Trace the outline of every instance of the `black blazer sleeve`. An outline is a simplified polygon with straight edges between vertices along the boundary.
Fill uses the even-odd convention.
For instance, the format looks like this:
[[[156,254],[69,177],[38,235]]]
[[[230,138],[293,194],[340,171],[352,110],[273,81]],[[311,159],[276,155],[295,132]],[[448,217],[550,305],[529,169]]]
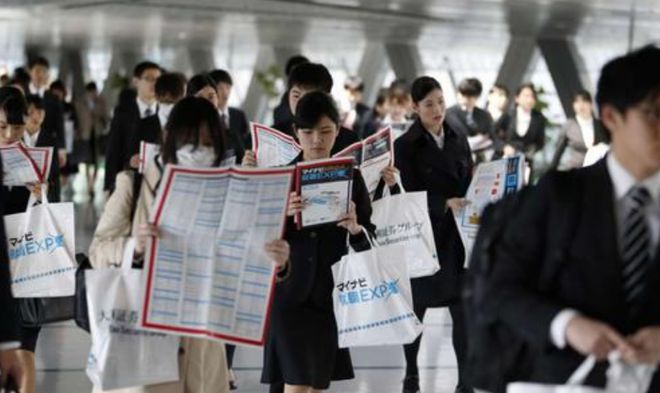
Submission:
[[[485,307],[497,310],[500,319],[537,348],[544,348],[551,344],[550,335],[550,327],[553,319],[564,307],[541,293],[539,289],[539,283],[545,269],[547,236],[549,215],[553,198],[557,197],[554,178],[558,174],[554,172],[542,178],[538,185],[521,202],[519,213],[509,218],[500,242],[495,248],[493,268],[491,279],[496,290],[486,301]]]
[[[126,105],[120,105],[116,108],[111,122],[106,149],[106,169],[104,183],[104,190],[109,191],[114,189],[116,175],[123,170],[125,165],[129,159],[128,152],[132,150],[131,143],[135,140],[131,137],[139,121],[139,113],[135,114],[127,103]]]
[[[19,341],[20,339],[19,329],[15,303],[11,293],[9,265],[9,260],[7,246],[7,242],[4,224],[4,219],[0,223],[0,343]],[[0,215],[4,216],[4,202],[7,197],[5,187],[0,187]],[[0,175],[2,172],[2,164],[0,160]]]
[[[251,149],[251,137],[249,125],[246,114],[241,109],[229,107],[230,121],[230,127],[241,139],[242,147],[241,145],[241,150]]]
[[[371,222],[372,208],[369,193],[363,178],[359,170],[355,170],[352,189],[352,200],[356,206],[356,212],[358,224],[362,225],[371,238],[375,237],[376,226]],[[363,233],[350,236],[350,242],[354,249],[358,251],[366,250],[370,248],[368,240]]]
[[[51,158],[51,169],[47,180],[48,188],[47,195],[49,202],[60,202],[60,176],[61,170],[59,166],[57,141],[53,135],[42,131],[39,136],[36,145],[39,147],[53,147],[53,154]]]

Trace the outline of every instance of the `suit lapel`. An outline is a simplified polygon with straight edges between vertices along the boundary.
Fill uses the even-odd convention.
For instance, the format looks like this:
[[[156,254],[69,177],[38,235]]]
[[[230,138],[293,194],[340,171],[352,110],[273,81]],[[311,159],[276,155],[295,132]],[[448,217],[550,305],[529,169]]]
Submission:
[[[456,144],[454,132],[446,123],[444,124],[445,140],[443,149],[439,148],[433,139],[418,121],[414,130],[417,134],[417,143],[420,149],[420,153],[417,158],[424,164],[420,167],[430,166],[435,173],[444,173],[445,175],[458,181],[458,171],[456,168],[456,162],[452,158],[456,156]]]

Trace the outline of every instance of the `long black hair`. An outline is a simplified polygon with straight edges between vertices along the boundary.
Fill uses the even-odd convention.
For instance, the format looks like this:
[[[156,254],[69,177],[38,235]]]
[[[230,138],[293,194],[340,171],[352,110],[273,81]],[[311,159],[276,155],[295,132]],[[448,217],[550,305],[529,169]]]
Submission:
[[[185,97],[174,106],[165,126],[166,133],[162,151],[162,158],[165,163],[177,163],[176,152],[178,149],[187,144],[191,144],[197,148],[201,143],[200,132],[206,126],[210,136],[216,156],[213,166],[218,166],[224,157],[226,148],[226,136],[227,132],[226,127],[220,120],[218,110],[207,100],[200,97]]]

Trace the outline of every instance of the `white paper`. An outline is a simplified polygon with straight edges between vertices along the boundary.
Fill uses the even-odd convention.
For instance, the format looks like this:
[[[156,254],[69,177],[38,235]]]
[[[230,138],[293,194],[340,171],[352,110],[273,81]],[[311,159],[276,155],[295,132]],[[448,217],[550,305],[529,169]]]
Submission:
[[[229,168],[197,169],[167,165],[151,219],[158,225],[161,234],[146,251],[144,310],[141,326],[147,329],[188,336],[200,336],[253,345],[263,345],[271,295],[274,281],[274,266],[264,250],[265,243],[282,237],[289,192],[291,187],[293,168],[262,170]]]
[[[20,143],[0,148],[0,154],[2,155],[3,177],[3,185],[8,186],[24,186],[29,183],[37,183],[41,182],[41,178],[37,168],[36,164],[30,157],[25,149]]]
[[[354,144],[334,155],[334,157],[352,157],[356,161],[369,193],[372,197],[382,177],[381,172],[387,167],[393,165],[394,159],[393,143],[395,138],[391,127],[388,126],[362,141]]]
[[[252,146],[256,156],[258,167],[275,167],[288,165],[299,155],[302,149],[298,144],[293,137],[274,129],[255,123],[251,123]]]
[[[145,173],[145,172],[149,166],[155,163],[155,158],[160,152],[160,146],[157,144],[140,141],[140,156],[139,167],[138,169],[139,173]]]
[[[600,143],[593,146],[587,150],[583,164],[583,167],[589,166],[594,164],[607,155],[610,149],[609,145],[604,143]]]
[[[407,121],[403,122],[396,122],[388,124],[386,125],[390,127],[391,127],[394,135],[394,139],[396,140],[397,139],[407,132],[410,127],[413,123],[413,121]]]
[[[466,265],[469,260],[479,227],[480,217],[486,206],[501,199],[505,196],[520,190],[524,184],[524,156],[518,155],[512,157],[481,164],[477,166],[465,198],[470,203],[454,216],[465,249]]]
[[[30,157],[34,161],[43,180],[41,181],[46,182],[50,174],[53,154],[54,154],[54,147],[24,147]]]

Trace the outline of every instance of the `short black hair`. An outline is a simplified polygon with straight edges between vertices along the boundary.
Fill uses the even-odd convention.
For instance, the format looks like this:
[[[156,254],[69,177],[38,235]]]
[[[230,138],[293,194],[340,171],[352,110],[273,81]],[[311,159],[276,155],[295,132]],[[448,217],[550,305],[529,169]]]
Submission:
[[[462,80],[459,84],[457,88],[459,92],[462,96],[469,97],[478,97],[482,94],[483,88],[482,83],[478,79],[474,78],[467,78]]]
[[[648,45],[623,56],[613,59],[602,68],[597,89],[596,100],[601,111],[604,105],[613,105],[619,112],[624,113],[630,108],[650,98],[657,96],[660,92],[660,48],[654,45]]]
[[[322,91],[326,93],[330,93],[333,86],[333,80],[331,75],[327,68],[323,65],[318,63],[302,63],[293,68],[289,76],[288,85],[288,91],[295,86],[305,87],[304,88]]]
[[[17,67],[14,71],[13,77],[11,79],[9,83],[12,85],[19,85],[25,92],[29,91],[29,86],[31,79],[28,71],[23,67]]]
[[[186,91],[186,96],[194,96],[203,89],[208,86],[213,88],[215,91],[216,87],[216,83],[207,73],[205,73],[195,75],[188,81]]]
[[[96,83],[92,81],[90,82],[88,82],[85,86],[85,90],[88,91],[98,91],[98,88]]]
[[[515,96],[517,97],[521,94],[523,90],[527,89],[531,90],[533,94],[535,99],[537,99],[537,93],[535,85],[532,83],[525,83],[521,85],[516,89]]]
[[[178,99],[184,96],[185,90],[185,78],[182,74],[176,73],[163,73],[157,80],[155,84],[155,93],[157,97],[162,97],[169,96],[175,99]]]
[[[27,105],[24,94],[17,88],[12,86],[0,87],[0,109],[4,111],[6,115],[8,124],[13,125],[25,125],[24,117],[27,113]]]
[[[415,79],[412,85],[411,89],[411,93],[412,101],[416,104],[423,100],[428,94],[434,90],[438,89],[442,91],[442,88],[439,82],[435,79],[431,77],[427,76],[422,76]]]
[[[35,67],[36,66],[44,66],[44,67],[49,69],[50,68],[50,64],[48,60],[45,57],[41,56],[36,56],[38,57],[31,58],[28,63],[28,68],[31,69]]]
[[[304,95],[297,104],[296,113],[294,116],[294,123],[297,129],[306,129],[313,128],[320,121],[323,116],[327,116],[334,123],[339,125],[340,117],[335,101],[329,94],[319,91],[315,91]]]
[[[593,98],[590,92],[586,90],[579,90],[574,94],[573,101],[574,102],[578,100],[584,100],[582,101],[592,102]]]
[[[176,152],[181,147],[186,144],[191,144],[196,147],[201,145],[200,134],[202,127],[206,126],[210,134],[216,156],[214,166],[218,166],[223,158],[226,150],[226,137],[227,131],[224,122],[220,121],[219,113],[212,103],[205,99],[200,97],[185,97],[174,106],[165,126],[166,131],[162,151],[162,155],[164,163],[177,163]]]
[[[285,73],[287,77],[290,76],[292,69],[297,66],[304,63],[308,63],[310,62],[308,58],[302,55],[294,55],[288,59],[286,64],[285,67]]]
[[[133,77],[140,79],[146,71],[151,69],[155,69],[161,71],[162,71],[161,67],[156,63],[155,62],[147,61],[142,61],[135,66],[133,70]]]
[[[489,91],[489,93],[493,93],[495,90],[499,90],[503,92],[507,98],[509,97],[510,93],[509,89],[506,86],[502,84],[497,83],[493,85]]]
[[[228,71],[221,69],[217,69],[210,72],[209,71],[209,76],[215,81],[216,85],[220,83],[225,83],[231,86],[233,86],[233,80],[231,76]]]
[[[59,80],[59,79],[52,82],[49,87],[49,90],[59,90],[65,93],[66,95],[67,90],[65,85],[62,80]]]
[[[28,110],[30,106],[34,106],[35,108],[40,110],[44,110],[44,104],[43,99],[38,95],[34,94],[30,94],[26,96],[27,109],[28,107]]]

